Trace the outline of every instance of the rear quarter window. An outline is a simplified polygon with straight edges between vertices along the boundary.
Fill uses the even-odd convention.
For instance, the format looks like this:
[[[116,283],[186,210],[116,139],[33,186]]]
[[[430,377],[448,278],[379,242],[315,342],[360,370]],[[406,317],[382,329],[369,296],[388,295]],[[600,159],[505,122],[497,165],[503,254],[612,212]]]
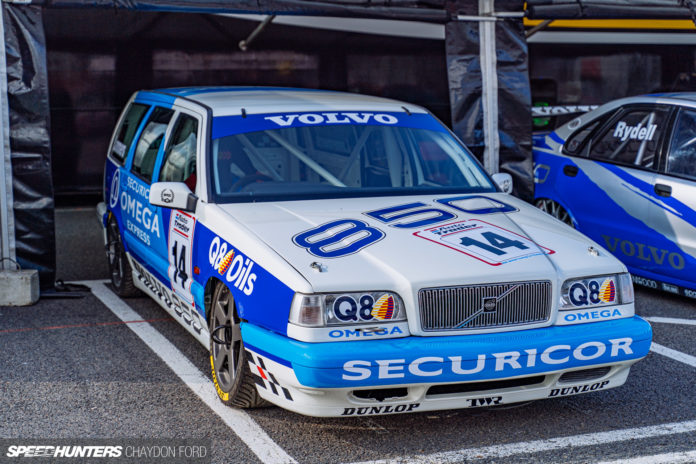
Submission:
[[[149,106],[144,104],[134,103],[128,107],[122,120],[116,131],[116,136],[111,147],[110,152],[111,157],[120,164],[123,164],[131,144],[144,115],[148,112]]]

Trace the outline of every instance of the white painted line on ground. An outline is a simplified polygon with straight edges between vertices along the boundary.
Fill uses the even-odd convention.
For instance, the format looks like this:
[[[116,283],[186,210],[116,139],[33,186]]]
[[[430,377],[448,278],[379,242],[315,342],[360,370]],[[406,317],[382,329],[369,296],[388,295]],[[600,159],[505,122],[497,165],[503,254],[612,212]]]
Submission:
[[[644,317],[647,321],[657,323],[675,324],[680,325],[692,325],[696,326],[696,320],[690,319],[671,318],[661,317]]]
[[[696,462],[696,450],[692,451],[668,453],[650,456],[644,456],[633,458],[624,459],[612,461],[605,461],[597,464],[690,464]]]
[[[244,411],[228,407],[220,402],[210,380],[195,366],[169,341],[153,327],[148,322],[139,324],[126,324],[135,334],[142,339],[195,394],[227,424],[263,463],[296,463],[296,461],[271,439],[261,427]],[[96,297],[119,318],[124,321],[143,319],[100,281],[85,281],[80,283],[89,286]]]
[[[688,433],[696,431],[696,421],[668,423],[668,424],[579,435],[532,441],[476,448],[472,448],[410,457],[401,457],[388,460],[369,461],[359,464],[389,464],[393,463],[406,464],[425,464],[467,462],[495,458],[502,458],[516,455],[537,453],[561,449],[600,445],[633,440],[651,438],[661,436]]]
[[[676,350],[671,349],[653,342],[652,342],[650,350],[656,353],[686,364],[696,368],[696,357],[686,354]]]

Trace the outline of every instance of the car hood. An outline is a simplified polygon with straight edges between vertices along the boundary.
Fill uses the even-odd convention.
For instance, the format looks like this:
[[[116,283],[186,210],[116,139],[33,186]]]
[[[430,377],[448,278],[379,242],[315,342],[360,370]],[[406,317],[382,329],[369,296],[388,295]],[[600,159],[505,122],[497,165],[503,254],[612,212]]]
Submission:
[[[607,252],[588,238],[528,204],[511,196],[499,192],[460,196],[448,206],[442,204],[449,196],[380,197],[234,204],[222,205],[222,209],[277,252],[309,282],[315,292],[386,290],[414,293],[420,288],[511,281],[549,280],[556,286],[560,280],[571,277],[621,272],[626,269]],[[342,248],[352,240],[367,236],[368,245],[343,256],[331,257],[322,256],[322,251],[310,246],[338,230],[321,232],[321,227],[332,221],[352,220],[357,231],[367,226],[378,231],[365,231],[323,248],[324,252]],[[423,204],[412,209],[369,215],[365,213],[406,205]],[[417,221],[422,222],[437,216],[440,222],[414,227],[398,227]],[[394,220],[395,215],[419,209],[426,210],[420,215]],[[393,219],[388,225],[378,217]],[[447,211],[444,215],[433,210]],[[588,251],[592,246],[598,253]]]

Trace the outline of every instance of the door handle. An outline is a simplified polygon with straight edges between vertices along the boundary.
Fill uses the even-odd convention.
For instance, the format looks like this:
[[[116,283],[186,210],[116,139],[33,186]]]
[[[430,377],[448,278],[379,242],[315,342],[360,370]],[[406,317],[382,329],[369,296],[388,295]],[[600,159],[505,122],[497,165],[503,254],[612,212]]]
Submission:
[[[672,192],[672,190],[671,186],[658,183],[654,185],[654,192],[660,196],[666,197],[670,197]]]
[[[563,170],[564,174],[570,177],[574,177],[578,174],[579,170],[577,166],[571,165],[564,165]]]

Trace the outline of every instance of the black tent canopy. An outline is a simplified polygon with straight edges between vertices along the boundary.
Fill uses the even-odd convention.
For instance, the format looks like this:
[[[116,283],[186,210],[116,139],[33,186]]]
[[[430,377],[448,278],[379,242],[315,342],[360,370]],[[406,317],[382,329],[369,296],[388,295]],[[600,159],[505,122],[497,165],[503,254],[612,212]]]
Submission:
[[[577,0],[527,0],[525,13],[523,0],[134,0],[2,0],[0,29],[0,103],[0,269],[12,269],[14,260],[24,267],[40,270],[42,289],[52,287],[55,274],[54,206],[51,171],[50,127],[46,51],[42,14],[45,8],[107,8],[154,12],[264,14],[386,19],[438,23],[444,25],[448,81],[453,129],[482,160],[489,172],[503,171],[514,175],[517,195],[530,200],[533,194],[530,113],[531,99],[527,63],[527,48],[522,16],[539,19],[590,18],[692,18],[696,0],[625,0],[603,1]]]

